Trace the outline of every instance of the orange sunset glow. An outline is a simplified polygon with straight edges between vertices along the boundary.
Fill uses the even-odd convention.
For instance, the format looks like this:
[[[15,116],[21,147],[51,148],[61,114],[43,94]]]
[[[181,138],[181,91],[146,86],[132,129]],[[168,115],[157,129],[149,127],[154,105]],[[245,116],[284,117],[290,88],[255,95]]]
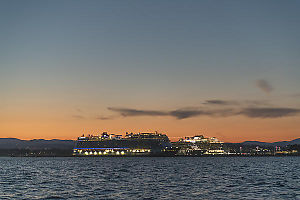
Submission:
[[[141,116],[143,117],[119,117],[109,120],[101,120],[94,118],[88,118],[88,114],[85,116],[76,115],[72,116],[67,111],[61,110],[46,109],[35,110],[30,112],[13,113],[12,111],[6,114],[6,118],[2,117],[0,130],[3,137],[16,137],[22,139],[44,138],[45,139],[74,139],[84,133],[97,135],[105,131],[122,134],[129,132],[154,131],[156,130],[168,134],[171,140],[175,141],[181,137],[193,135],[200,133],[212,137],[214,136],[226,142],[239,142],[253,139],[270,142],[281,140],[290,140],[298,137],[299,128],[297,123],[299,117],[267,119],[249,119],[243,116],[221,117],[197,117],[189,119],[183,119],[179,120],[174,118],[161,116],[157,117]],[[61,113],[59,116],[57,113]]]
[[[107,2],[99,6],[96,0],[85,3],[73,2],[71,6],[65,1],[44,6],[41,2],[31,2],[14,5],[9,4],[1,13],[2,19],[0,57],[0,138],[39,139],[74,139],[83,134],[99,134],[105,131],[124,135],[127,132],[157,131],[167,134],[173,142],[182,137],[200,134],[211,137],[215,136],[224,142],[239,142],[253,140],[271,142],[296,139],[300,137],[300,94],[299,26],[295,18],[299,18],[299,14],[291,15],[280,7],[262,3],[258,10],[250,5],[237,3],[237,7],[205,3],[201,7],[190,2],[183,6],[164,4],[158,6],[149,2],[138,3],[134,5],[114,2]],[[281,15],[273,14],[278,11],[287,13]]]

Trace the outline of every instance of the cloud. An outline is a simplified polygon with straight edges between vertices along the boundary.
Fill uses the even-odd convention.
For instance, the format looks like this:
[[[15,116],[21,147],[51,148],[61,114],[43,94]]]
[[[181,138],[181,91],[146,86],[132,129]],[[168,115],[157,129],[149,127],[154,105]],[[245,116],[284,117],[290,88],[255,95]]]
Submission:
[[[125,108],[119,108],[109,107],[108,110],[109,110],[120,113],[121,115],[125,117],[130,116],[162,116],[167,115],[169,114],[163,111],[147,110],[141,110]]]
[[[263,106],[270,105],[270,103],[268,101],[264,100],[238,100],[240,101],[234,100],[227,100],[216,99],[212,100],[207,100],[203,103],[204,105],[212,107],[213,106],[221,106],[234,107],[241,106],[245,107],[258,106]]]
[[[290,108],[245,108],[239,113],[241,114],[251,118],[276,118],[283,117],[292,116],[296,115],[300,113],[300,109]]]
[[[250,107],[255,106],[269,106],[271,105],[269,101],[265,100],[245,100],[247,101],[243,101],[241,104],[241,105]]]
[[[209,114],[204,111],[198,110],[184,109],[181,109],[177,110],[171,111],[167,114],[170,116],[172,116],[178,119],[183,119],[192,117],[202,115],[207,115]]]
[[[95,119],[102,120],[111,120],[115,118],[114,116],[96,116]]]
[[[110,107],[109,110],[119,113],[122,117],[139,116],[170,116],[180,120],[200,116],[221,117],[225,117],[241,115],[245,116],[249,118],[273,118],[293,116],[300,113],[300,109],[293,108],[271,107],[254,107],[238,108],[218,109],[196,108],[180,109],[168,111],[146,110],[141,110],[126,108],[116,108]]]
[[[172,116],[178,119],[183,119],[198,116],[202,116],[221,117],[225,117],[235,115],[236,113],[235,109],[229,108],[231,109],[216,109],[214,110],[202,108],[203,109],[197,109],[193,110],[189,109],[181,109],[169,112],[169,116]]]
[[[213,100],[206,100],[204,104],[211,105],[235,105],[239,103],[235,101],[221,100],[215,99]]]
[[[126,108],[119,108],[109,107],[108,109],[115,112],[119,113],[120,115],[125,117],[136,116],[170,116],[174,117],[178,119],[184,119],[199,116],[225,116],[232,115],[233,113],[232,109],[215,110],[211,110],[196,108],[179,109],[170,111],[166,111],[148,110],[142,110]]]
[[[86,118],[82,115],[72,115],[73,118],[78,119],[84,119]]]
[[[273,89],[273,88],[269,82],[265,80],[261,79],[256,81],[256,86],[264,92],[266,93],[270,93]]]

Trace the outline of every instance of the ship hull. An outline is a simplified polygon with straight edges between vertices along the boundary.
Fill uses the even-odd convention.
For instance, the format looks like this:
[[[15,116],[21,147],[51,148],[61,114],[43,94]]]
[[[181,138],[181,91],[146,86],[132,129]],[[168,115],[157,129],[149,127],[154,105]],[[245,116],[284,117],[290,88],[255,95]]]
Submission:
[[[122,139],[120,140],[110,140],[88,141],[89,140],[78,141],[73,151],[73,156],[99,156],[106,157],[111,156],[116,157],[129,156],[174,156],[176,153],[172,148],[169,141],[153,139]]]

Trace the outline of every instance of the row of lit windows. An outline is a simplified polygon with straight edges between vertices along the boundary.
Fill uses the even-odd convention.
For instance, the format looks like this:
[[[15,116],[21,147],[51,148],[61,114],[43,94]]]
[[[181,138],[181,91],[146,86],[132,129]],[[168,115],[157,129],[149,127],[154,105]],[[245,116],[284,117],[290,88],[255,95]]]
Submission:
[[[149,149],[134,149],[126,151],[119,151],[108,149],[107,149],[103,151],[96,151],[80,150],[76,150],[75,148],[74,153],[77,153],[85,155],[105,155],[109,154],[120,155],[124,155],[124,154],[129,152],[136,153],[142,153],[151,152],[151,150]]]

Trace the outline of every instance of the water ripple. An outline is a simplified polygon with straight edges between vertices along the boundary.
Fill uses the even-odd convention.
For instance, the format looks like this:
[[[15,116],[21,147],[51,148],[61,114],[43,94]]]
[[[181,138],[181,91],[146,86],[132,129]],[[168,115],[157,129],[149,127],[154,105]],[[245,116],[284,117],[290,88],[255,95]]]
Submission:
[[[156,158],[99,158],[93,157],[77,158],[0,158],[0,199],[300,199],[300,157],[253,157],[247,158],[243,157],[221,158],[208,157],[190,158],[186,157]]]

